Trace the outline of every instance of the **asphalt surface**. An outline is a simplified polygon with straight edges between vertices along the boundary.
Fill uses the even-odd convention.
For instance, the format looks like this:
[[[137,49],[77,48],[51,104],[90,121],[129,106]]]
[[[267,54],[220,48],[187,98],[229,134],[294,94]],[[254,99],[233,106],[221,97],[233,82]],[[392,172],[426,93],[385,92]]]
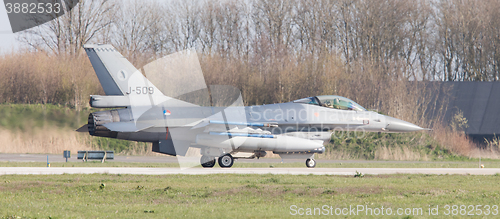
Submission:
[[[4,154],[0,153],[0,162],[46,162],[48,157],[49,163],[56,162],[65,162],[66,160],[61,153],[60,155],[54,154]],[[167,156],[129,156],[115,155],[113,160],[108,160],[109,163],[114,161],[119,162],[128,162],[151,163],[177,163],[177,157]],[[69,162],[73,162],[82,161],[77,159],[77,153],[73,152],[71,154],[71,158],[68,159]]]
[[[63,155],[51,154],[4,154],[0,153],[0,162],[47,162],[47,155],[49,159],[49,163],[58,162],[65,162],[65,158],[63,158]],[[177,163],[178,161],[176,157],[164,155],[152,156],[115,155],[113,160],[107,160],[107,162],[119,162],[142,163]],[[378,161],[356,160],[316,160],[320,163],[417,163],[436,163],[433,161]],[[259,159],[238,159],[237,162],[246,163],[281,163],[282,160],[278,158],[261,158]],[[76,152],[72,152],[68,162],[80,162],[83,160],[78,160]],[[305,159],[286,159],[285,162],[295,162],[304,163]],[[460,161],[452,162],[448,161],[445,163],[461,163]]]
[[[473,175],[492,175],[500,172],[500,168],[489,168],[485,169],[473,168],[230,168],[226,169],[218,168],[212,168],[208,169],[200,168],[190,168],[186,169],[172,168],[146,168],[124,167],[35,167],[0,167],[0,175],[14,174],[23,175],[31,174],[35,175],[44,174],[92,174],[96,173],[119,174],[154,175],[184,174],[189,175],[224,174],[277,174],[306,175],[310,174],[317,175],[355,175],[356,171],[365,174],[375,175],[386,174],[458,174],[464,175],[468,174]]]
[[[452,174],[491,175],[500,173],[500,168],[486,168],[482,169],[478,168],[305,168],[227,168],[189,168],[185,169],[175,168],[156,168],[134,167],[28,167],[0,167],[0,175],[13,174],[90,174],[98,173],[119,174],[157,175],[180,174],[196,175],[213,174],[280,174],[303,175],[313,174],[316,175],[355,175],[357,171],[364,174],[378,175],[383,174]],[[46,162],[48,157],[50,163],[57,162],[66,162],[62,155],[44,154],[0,154],[0,162]],[[106,162],[127,162],[150,163],[174,163],[178,162],[176,157],[166,156],[115,156],[115,160],[109,160]],[[353,160],[322,160],[318,162],[339,163],[365,163],[369,162],[374,163],[412,163],[415,161],[375,161]],[[262,159],[239,159],[238,162],[280,163],[282,159],[268,158]],[[81,161],[76,158],[76,154],[72,154],[68,161],[73,162]],[[286,162],[305,162],[299,159],[297,160],[286,160]]]

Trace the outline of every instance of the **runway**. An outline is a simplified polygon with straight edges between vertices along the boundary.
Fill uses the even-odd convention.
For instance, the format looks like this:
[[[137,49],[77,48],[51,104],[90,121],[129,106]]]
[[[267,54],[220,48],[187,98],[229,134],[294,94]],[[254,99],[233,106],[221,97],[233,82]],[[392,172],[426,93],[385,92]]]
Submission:
[[[9,175],[13,174],[22,175],[31,175],[72,174],[123,174],[146,175],[166,175],[177,174],[196,175],[219,174],[277,174],[306,175],[310,174],[317,175],[355,175],[357,171],[364,174],[372,175],[395,174],[431,174],[435,175],[454,174],[464,175],[468,174],[473,175],[489,175],[500,174],[500,168],[486,168],[482,169],[478,168],[310,168],[231,168],[227,169],[215,168],[208,169],[200,168],[190,168],[186,169],[172,168],[147,168],[125,167],[34,167],[0,167],[0,175]]]
[[[62,154],[8,154],[0,153],[0,162],[46,162],[48,155],[50,163],[65,162],[65,158],[63,158]],[[155,156],[137,156],[115,155],[113,160],[108,160],[111,162],[138,163],[178,163],[178,158],[171,156],[161,156],[163,155]],[[366,160],[329,160],[323,159],[321,160],[316,160],[320,163],[375,163],[373,164],[382,163],[388,164],[393,163],[401,164],[410,163],[436,163],[433,161],[388,161]],[[267,163],[271,164],[276,163],[280,163],[283,161],[278,158],[269,158],[265,158],[257,159],[238,159],[237,162],[242,163]],[[70,162],[81,162],[81,160],[78,160],[76,154],[71,154],[72,157],[67,160]],[[304,163],[304,159],[286,159],[287,162],[293,162]],[[446,161],[446,163],[462,163],[459,161]]]

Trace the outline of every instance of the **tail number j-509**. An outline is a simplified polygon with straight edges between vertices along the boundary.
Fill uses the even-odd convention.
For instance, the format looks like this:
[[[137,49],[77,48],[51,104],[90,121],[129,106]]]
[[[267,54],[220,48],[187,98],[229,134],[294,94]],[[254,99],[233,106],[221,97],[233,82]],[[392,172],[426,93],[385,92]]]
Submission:
[[[153,94],[154,92],[154,88],[152,87],[141,87],[139,86],[134,88],[130,87],[129,88],[129,89],[127,93],[128,94],[134,93],[137,94]]]

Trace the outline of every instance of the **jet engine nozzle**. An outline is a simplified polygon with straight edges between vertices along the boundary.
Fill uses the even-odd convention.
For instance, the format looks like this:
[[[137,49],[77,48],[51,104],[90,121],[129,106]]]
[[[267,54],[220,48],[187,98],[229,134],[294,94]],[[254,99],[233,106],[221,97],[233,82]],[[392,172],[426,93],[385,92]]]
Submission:
[[[107,137],[116,138],[117,134],[117,132],[110,131],[109,129],[102,125],[105,125],[103,124],[119,121],[119,116],[117,111],[116,110],[112,110],[110,111],[102,111],[91,113],[89,114],[88,121],[88,130],[90,135],[95,136]]]

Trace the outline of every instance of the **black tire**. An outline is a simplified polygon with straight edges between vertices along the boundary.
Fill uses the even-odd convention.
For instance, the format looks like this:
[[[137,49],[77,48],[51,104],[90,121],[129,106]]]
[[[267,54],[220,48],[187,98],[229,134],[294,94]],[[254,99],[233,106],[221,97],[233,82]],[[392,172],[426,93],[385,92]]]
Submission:
[[[309,168],[314,168],[316,165],[316,161],[313,159],[307,159],[306,162],[306,166]]]
[[[224,154],[218,158],[219,166],[222,168],[228,168],[232,167],[233,163],[234,163],[234,159],[231,154]]]
[[[201,162],[202,167],[207,168],[211,168],[215,165],[216,161],[214,157],[210,157],[205,155],[203,155],[200,160],[200,164]]]

